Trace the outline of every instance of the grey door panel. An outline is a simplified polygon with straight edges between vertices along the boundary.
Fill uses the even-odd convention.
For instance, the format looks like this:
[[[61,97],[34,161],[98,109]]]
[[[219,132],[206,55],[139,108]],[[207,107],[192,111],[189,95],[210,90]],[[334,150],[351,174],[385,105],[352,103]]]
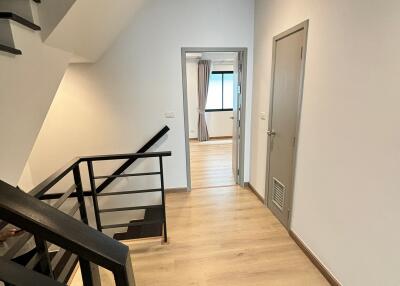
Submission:
[[[267,182],[268,194],[267,202],[270,209],[286,228],[289,224],[289,214],[293,192],[293,180],[295,156],[295,147],[299,114],[299,109],[300,95],[302,83],[303,49],[305,38],[305,29],[301,29],[274,41],[274,63],[272,80],[271,109],[268,136],[269,151],[268,158],[269,161]]]

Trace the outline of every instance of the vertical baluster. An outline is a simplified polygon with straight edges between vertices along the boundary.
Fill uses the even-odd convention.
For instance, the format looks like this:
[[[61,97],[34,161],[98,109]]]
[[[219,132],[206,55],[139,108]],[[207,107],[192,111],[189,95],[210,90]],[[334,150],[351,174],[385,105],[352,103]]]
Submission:
[[[74,181],[76,186],[77,199],[80,205],[79,209],[80,211],[81,220],[86,224],[88,224],[88,219],[86,206],[84,196],[82,184],[82,181],[79,166],[78,164],[73,170]]]
[[[39,255],[42,257],[39,264],[40,268],[40,272],[45,275],[47,275],[53,279],[54,279],[54,275],[53,270],[51,266],[51,262],[46,241],[42,240],[42,239],[35,235],[34,237],[36,245],[36,249]]]
[[[83,284],[85,286],[100,286],[101,282],[99,270],[98,266],[86,260],[79,256],[79,263],[80,265]],[[76,187],[77,199],[80,205],[80,212],[81,220],[86,224],[88,224],[88,219],[87,212],[84,195],[79,165],[77,165],[73,170],[74,179]]]
[[[163,163],[162,156],[159,156],[160,177],[161,185],[162,200],[163,216],[163,222],[164,238],[164,242],[167,242],[168,237],[167,234],[167,225],[166,212],[165,195],[164,182],[163,167]]]
[[[83,284],[85,286],[101,286],[101,280],[98,266],[86,260],[79,257],[79,264],[81,269],[81,273]]]
[[[94,211],[96,222],[97,229],[100,231],[102,231],[100,215],[99,210],[97,195],[96,186],[94,176],[93,164],[92,161],[87,161],[88,167],[90,182],[92,197],[93,199]]]
[[[115,283],[116,286],[134,286],[136,285],[134,277],[131,259],[130,255],[128,253],[126,260],[126,262],[124,266],[119,268],[117,271],[113,271]]]

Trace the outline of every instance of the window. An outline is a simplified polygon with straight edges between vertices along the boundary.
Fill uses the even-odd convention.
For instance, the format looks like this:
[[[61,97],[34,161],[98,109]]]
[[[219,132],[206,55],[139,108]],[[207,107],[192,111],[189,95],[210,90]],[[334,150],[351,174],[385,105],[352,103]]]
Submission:
[[[233,90],[234,92],[233,83],[233,71],[216,71],[211,74],[210,78],[208,94],[207,99],[206,110],[204,110],[208,112],[217,111],[233,111]]]

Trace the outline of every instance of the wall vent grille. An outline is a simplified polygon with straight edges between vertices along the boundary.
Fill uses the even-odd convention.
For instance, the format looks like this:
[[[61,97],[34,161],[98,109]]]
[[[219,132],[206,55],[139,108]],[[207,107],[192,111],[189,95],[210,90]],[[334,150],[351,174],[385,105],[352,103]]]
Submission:
[[[279,181],[275,178],[273,178],[273,201],[276,206],[282,211],[283,211],[285,200],[285,195],[286,189],[284,185]]]

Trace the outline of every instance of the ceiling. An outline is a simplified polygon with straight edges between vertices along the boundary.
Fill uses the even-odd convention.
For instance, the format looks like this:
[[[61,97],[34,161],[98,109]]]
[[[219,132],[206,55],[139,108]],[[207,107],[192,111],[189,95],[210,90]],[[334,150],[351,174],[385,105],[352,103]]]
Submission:
[[[110,46],[115,40],[123,29],[129,24],[135,13],[139,11],[146,0],[77,0],[69,10],[65,16],[46,39],[46,44],[74,53],[73,62],[96,62]]]

